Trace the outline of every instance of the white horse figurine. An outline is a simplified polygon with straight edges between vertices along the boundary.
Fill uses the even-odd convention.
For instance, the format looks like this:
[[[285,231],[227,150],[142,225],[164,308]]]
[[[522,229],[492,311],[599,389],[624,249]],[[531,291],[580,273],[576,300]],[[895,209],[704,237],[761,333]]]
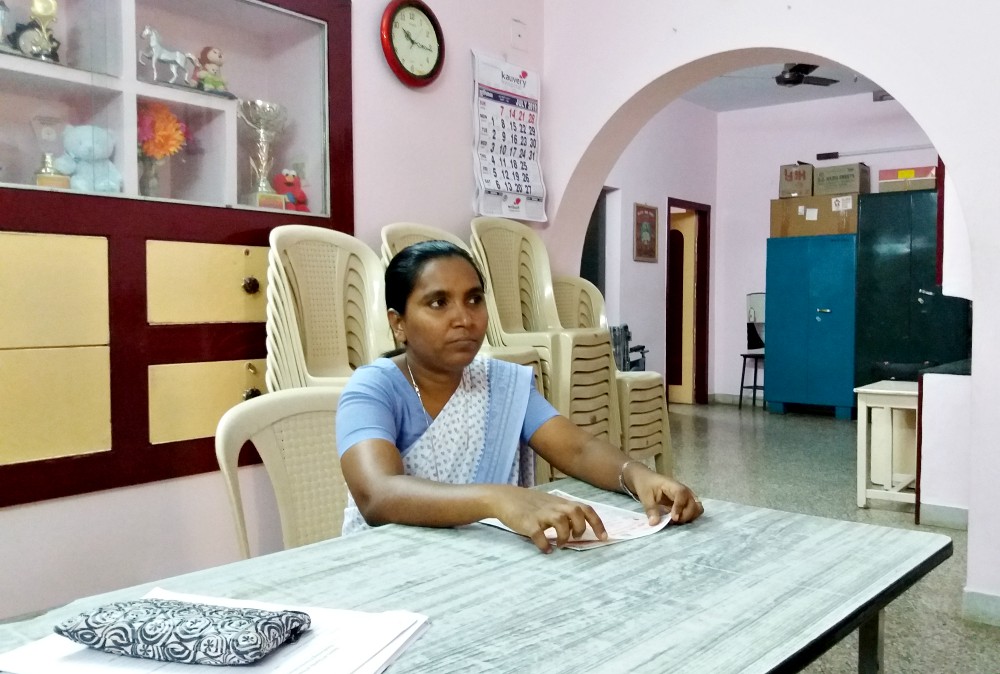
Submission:
[[[160,62],[169,64],[172,75],[169,83],[175,83],[179,75],[183,73],[184,82],[190,85],[191,81],[188,71],[187,64],[190,60],[196,68],[199,62],[192,54],[174,50],[167,49],[161,44],[159,32],[146,24],[140,36],[148,41],[148,50],[139,50],[139,64],[147,65],[144,57],[149,58],[152,69],[153,81],[157,81],[157,63]]]

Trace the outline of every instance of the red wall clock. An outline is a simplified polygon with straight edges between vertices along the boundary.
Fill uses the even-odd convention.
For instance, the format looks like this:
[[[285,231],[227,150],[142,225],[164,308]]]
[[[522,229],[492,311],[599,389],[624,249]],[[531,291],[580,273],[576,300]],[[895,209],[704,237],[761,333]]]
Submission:
[[[381,43],[385,57],[394,74],[407,86],[422,87],[431,84],[440,73],[444,62],[445,46],[442,30],[436,16],[422,0],[391,0],[383,13],[381,24]]]

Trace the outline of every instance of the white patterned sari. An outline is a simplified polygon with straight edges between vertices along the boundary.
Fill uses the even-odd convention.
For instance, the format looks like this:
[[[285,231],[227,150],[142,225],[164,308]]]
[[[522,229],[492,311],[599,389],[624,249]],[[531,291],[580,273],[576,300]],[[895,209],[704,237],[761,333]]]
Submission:
[[[521,445],[520,437],[533,378],[532,369],[507,362],[478,357],[464,371],[460,385],[436,418],[429,422],[427,430],[409,447],[401,450],[404,474],[450,484],[488,483],[530,486],[534,485],[534,453],[529,447]],[[346,535],[369,528],[349,493],[342,533]]]

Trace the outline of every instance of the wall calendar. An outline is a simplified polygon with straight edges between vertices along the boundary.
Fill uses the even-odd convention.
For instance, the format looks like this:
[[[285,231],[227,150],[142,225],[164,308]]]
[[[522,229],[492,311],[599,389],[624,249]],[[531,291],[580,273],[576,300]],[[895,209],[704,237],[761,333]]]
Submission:
[[[502,217],[540,222],[545,221],[545,192],[540,163],[539,110],[540,78],[537,73],[473,51],[475,86],[474,96],[475,130],[475,168],[477,184],[476,209],[480,215]]]

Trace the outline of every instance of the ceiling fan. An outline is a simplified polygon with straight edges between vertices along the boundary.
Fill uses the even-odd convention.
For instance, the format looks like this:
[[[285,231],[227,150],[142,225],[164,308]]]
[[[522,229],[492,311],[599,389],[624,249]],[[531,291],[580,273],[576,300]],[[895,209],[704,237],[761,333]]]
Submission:
[[[802,84],[806,84],[822,86],[827,86],[839,82],[839,80],[809,75],[819,66],[815,65],[801,63],[797,64],[791,63],[786,63],[784,69],[774,79],[779,86],[788,87],[793,87]]]

